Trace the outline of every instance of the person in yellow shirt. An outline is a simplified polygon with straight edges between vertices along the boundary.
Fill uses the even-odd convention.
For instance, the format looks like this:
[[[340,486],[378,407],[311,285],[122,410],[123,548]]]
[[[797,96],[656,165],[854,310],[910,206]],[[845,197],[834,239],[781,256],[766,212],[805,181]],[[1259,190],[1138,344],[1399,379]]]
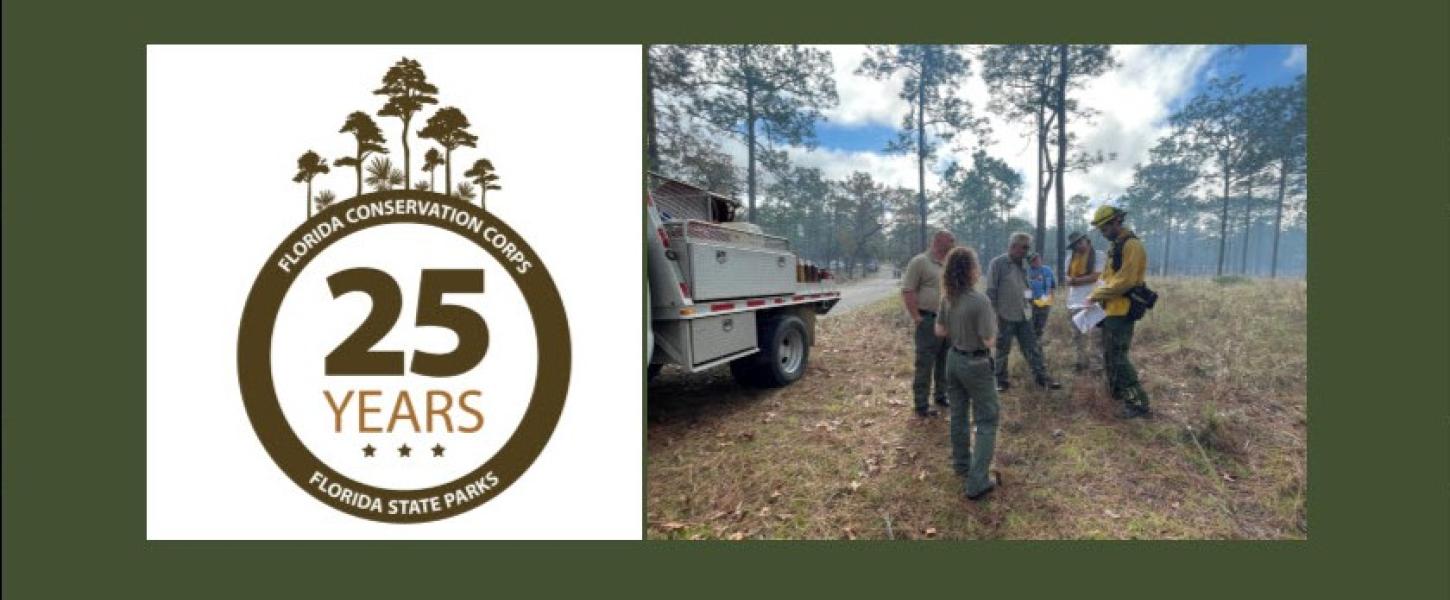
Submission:
[[[1126,419],[1151,417],[1148,397],[1142,388],[1129,356],[1135,321],[1130,315],[1131,301],[1127,295],[1133,288],[1143,285],[1147,266],[1147,254],[1143,243],[1122,223],[1127,213],[1119,208],[1105,205],[1096,210],[1092,224],[1111,244],[1107,262],[1101,278],[1101,284],[1092,292],[1090,299],[1101,304],[1107,317],[1102,321],[1105,371],[1113,397],[1124,404],[1118,416]]]
[[[1086,298],[1099,281],[1102,274],[1101,265],[1103,261],[1093,247],[1090,238],[1080,231],[1074,231],[1069,236],[1068,243],[1072,253],[1065,270],[1066,282],[1069,287],[1069,298]],[[1081,373],[1089,369],[1089,364],[1087,348],[1090,332],[1085,333],[1074,327],[1072,327],[1075,355],[1074,371]],[[1074,316],[1087,306],[1075,307],[1070,302],[1069,307],[1070,315]]]

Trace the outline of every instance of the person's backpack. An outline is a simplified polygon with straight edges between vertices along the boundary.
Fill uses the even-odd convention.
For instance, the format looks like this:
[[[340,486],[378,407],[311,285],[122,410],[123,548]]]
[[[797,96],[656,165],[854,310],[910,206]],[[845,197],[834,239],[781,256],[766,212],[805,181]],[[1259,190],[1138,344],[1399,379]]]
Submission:
[[[1125,294],[1130,300],[1130,307],[1127,316],[1130,321],[1136,321],[1142,318],[1148,310],[1152,309],[1156,305],[1159,295],[1151,289],[1145,283],[1134,287]]]

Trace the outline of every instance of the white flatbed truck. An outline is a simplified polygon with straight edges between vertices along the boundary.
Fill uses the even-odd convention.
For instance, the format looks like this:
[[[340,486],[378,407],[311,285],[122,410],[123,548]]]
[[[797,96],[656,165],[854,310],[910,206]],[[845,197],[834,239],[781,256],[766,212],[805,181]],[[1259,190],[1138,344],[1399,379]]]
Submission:
[[[650,317],[646,335],[648,375],[651,380],[665,364],[674,364],[691,373],[728,363],[737,382],[756,387],[780,387],[795,382],[805,373],[815,337],[816,316],[827,313],[841,298],[829,273],[792,253],[787,239],[762,233],[755,225],[734,221],[741,205],[730,198],[662,175],[650,174],[646,197],[648,282],[647,311]]]

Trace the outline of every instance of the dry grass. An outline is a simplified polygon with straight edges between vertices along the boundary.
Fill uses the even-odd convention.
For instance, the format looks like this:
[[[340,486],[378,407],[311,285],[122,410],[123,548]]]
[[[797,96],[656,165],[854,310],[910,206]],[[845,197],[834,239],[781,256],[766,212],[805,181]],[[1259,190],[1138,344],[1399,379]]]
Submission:
[[[809,372],[799,383],[782,390],[761,391],[738,388],[725,369],[691,375],[668,371],[651,385],[648,434],[648,537],[702,539],[1010,538],[1015,539],[1106,538],[1306,538],[1306,386],[1305,283],[1155,280],[1163,300],[1137,328],[1133,356],[1157,414],[1156,420],[1119,422],[1099,374],[1071,375],[1072,350],[1065,312],[1055,309],[1046,338],[1049,366],[1065,387],[1056,393],[1034,389],[1019,353],[1012,356],[1014,388],[1003,395],[996,464],[1006,484],[985,503],[968,503],[950,466],[946,416],[920,421],[911,414],[911,348],[907,321],[894,298],[847,315],[822,321]]]

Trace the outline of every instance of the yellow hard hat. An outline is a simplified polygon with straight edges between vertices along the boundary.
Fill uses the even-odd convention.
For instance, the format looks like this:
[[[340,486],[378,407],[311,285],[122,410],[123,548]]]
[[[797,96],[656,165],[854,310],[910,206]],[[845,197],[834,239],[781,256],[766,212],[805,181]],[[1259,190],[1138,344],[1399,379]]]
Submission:
[[[1126,211],[1107,205],[1103,205],[1097,209],[1092,220],[1092,227],[1099,227],[1117,217],[1127,215]]]

